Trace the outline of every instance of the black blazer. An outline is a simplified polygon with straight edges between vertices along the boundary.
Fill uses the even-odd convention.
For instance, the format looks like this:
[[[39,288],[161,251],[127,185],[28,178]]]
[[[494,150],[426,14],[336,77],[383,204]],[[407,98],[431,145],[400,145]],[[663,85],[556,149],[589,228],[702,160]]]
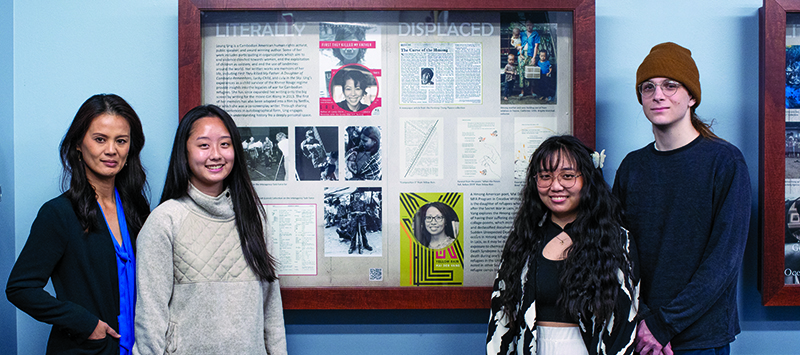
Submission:
[[[119,341],[110,336],[100,340],[87,340],[101,319],[118,332],[119,298],[119,286],[114,243],[107,226],[100,213],[94,232],[84,234],[70,201],[62,194],[42,206],[31,228],[30,235],[10,274],[6,290],[8,300],[21,310],[39,321],[53,325],[47,345],[47,354],[119,354]],[[43,289],[51,278],[56,298]]]

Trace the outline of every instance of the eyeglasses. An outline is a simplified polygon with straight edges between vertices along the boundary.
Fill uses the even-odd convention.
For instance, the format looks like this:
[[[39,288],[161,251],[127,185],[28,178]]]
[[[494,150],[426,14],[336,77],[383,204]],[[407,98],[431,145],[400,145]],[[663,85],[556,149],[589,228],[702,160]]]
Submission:
[[[570,188],[574,186],[576,182],[577,178],[581,176],[581,174],[576,174],[572,172],[563,172],[557,175],[552,173],[545,172],[541,172],[536,174],[536,180],[538,188],[547,188],[552,185],[553,181],[557,179],[560,185],[565,188]]]
[[[665,80],[660,84],[656,84],[650,81],[646,81],[639,85],[638,89],[640,93],[643,98],[648,98],[654,95],[656,90],[656,86],[660,86],[662,91],[665,96],[671,96],[675,94],[679,88],[683,86],[682,84],[676,81],[670,80]]]
[[[444,219],[444,217],[440,215],[438,216],[428,216],[425,218],[425,222],[428,223],[434,222],[441,223]]]

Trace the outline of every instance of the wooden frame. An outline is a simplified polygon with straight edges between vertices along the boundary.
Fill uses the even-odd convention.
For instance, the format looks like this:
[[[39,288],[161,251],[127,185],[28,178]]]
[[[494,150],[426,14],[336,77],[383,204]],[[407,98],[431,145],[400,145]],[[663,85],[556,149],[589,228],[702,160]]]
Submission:
[[[800,0],[764,0],[764,4],[760,11],[760,78],[759,82],[760,102],[760,131],[759,144],[761,155],[759,162],[759,185],[760,275],[759,285],[762,295],[762,304],[768,306],[779,306],[800,305],[800,285],[787,285],[784,280],[785,256],[784,246],[785,234],[785,167],[783,138],[785,137],[786,33],[787,13],[800,12]]]
[[[595,144],[595,0],[541,0],[524,3],[513,3],[497,0],[445,0],[435,3],[424,0],[411,0],[400,2],[389,0],[376,0],[368,3],[350,0],[297,0],[293,1],[279,0],[268,2],[252,0],[179,0],[179,112],[181,116],[193,107],[202,103],[202,67],[201,12],[206,11],[280,10],[308,11],[313,10],[354,10],[393,11],[417,10],[502,11],[564,11],[573,13],[573,105],[571,114],[573,118],[573,134],[591,147]],[[378,288],[346,287],[318,288],[282,288],[284,309],[456,309],[489,308],[491,288],[485,287],[404,287]]]

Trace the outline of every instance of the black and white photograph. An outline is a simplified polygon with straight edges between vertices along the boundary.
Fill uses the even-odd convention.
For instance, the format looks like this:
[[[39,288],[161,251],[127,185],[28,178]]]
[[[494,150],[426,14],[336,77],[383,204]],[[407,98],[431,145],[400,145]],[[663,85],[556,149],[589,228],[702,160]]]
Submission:
[[[421,81],[421,85],[434,85],[434,72],[432,68],[427,67],[425,68],[421,68],[421,75],[420,73]]]
[[[297,176],[295,177],[299,181],[318,181],[322,180],[331,181],[338,181],[338,132],[338,127],[325,127],[304,126],[295,128],[295,159]]]
[[[382,180],[381,140],[381,131],[380,127],[374,126],[348,126],[345,130],[345,157],[346,167],[345,180]]]
[[[380,187],[325,187],[324,192],[324,210],[325,232],[324,252],[326,257],[371,256],[382,256],[382,193]]]
[[[287,139],[288,127],[239,127],[239,131],[240,135],[243,140],[241,143],[246,157],[248,168],[248,172],[252,181],[286,181],[287,172],[286,165],[286,154],[288,154],[288,141]]]

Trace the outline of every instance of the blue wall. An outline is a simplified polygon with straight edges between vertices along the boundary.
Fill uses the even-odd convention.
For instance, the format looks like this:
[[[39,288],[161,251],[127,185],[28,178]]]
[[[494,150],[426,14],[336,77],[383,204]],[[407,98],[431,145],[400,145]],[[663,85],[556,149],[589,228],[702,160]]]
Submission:
[[[15,259],[14,220],[14,148],[13,101],[13,3],[9,0],[0,0],[0,104],[0,148],[0,171],[0,186],[2,193],[0,200],[0,280],[6,280]],[[0,339],[4,339],[0,346],[0,353],[12,354],[16,347],[16,312],[14,307],[3,298],[0,302]],[[0,281],[3,286],[5,281]]]
[[[77,2],[30,0],[0,0],[0,103],[0,185],[4,188],[0,207],[0,279],[4,283],[15,253],[20,251],[39,206],[59,193],[59,167],[57,148],[66,126],[83,100],[98,92],[115,92],[128,100],[142,118],[148,140],[142,155],[156,198],[161,190],[173,133],[177,124],[177,2],[173,0],[126,1],[122,0],[85,0]],[[667,2],[620,0],[597,0],[597,146],[609,153],[605,172],[610,181],[625,154],[652,141],[652,134],[634,92],[635,69],[654,44],[671,40],[692,49],[700,70],[703,94],[698,113],[706,119],[715,119],[715,132],[739,147],[746,157],[753,184],[753,215],[750,240],[740,280],[740,309],[743,332],[733,344],[732,354],[795,354],[800,347],[800,307],[762,308],[756,286],[757,252],[756,215],[758,145],[758,16],[761,0],[678,0]],[[487,310],[448,311],[286,311],[289,348],[291,354],[482,354]],[[18,311],[15,315],[4,298],[0,302],[0,354],[42,354],[49,328]]]

